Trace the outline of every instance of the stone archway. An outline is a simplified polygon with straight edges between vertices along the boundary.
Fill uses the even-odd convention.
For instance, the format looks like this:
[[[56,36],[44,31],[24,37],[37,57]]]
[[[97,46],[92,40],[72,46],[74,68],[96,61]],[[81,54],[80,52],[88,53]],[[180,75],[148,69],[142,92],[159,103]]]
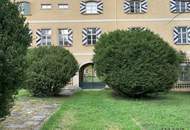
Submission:
[[[81,66],[79,72],[79,84],[80,88],[85,89],[100,89],[105,88],[105,83],[104,83],[97,77],[96,72],[94,68],[94,64],[90,62],[82,65]]]

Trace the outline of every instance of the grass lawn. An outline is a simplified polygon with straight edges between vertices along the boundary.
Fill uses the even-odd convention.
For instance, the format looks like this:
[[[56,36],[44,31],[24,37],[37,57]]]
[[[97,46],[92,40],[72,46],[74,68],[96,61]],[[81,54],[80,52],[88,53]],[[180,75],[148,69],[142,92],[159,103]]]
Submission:
[[[83,91],[76,94],[72,97],[63,98],[61,107],[43,126],[42,130],[88,130],[92,129],[93,130],[160,130],[163,128],[183,128],[186,130],[190,130],[190,114],[189,116],[190,108],[190,93],[178,93],[172,92],[166,95],[159,98],[153,99],[140,99],[138,100],[114,96],[110,90],[105,90],[103,91]]]

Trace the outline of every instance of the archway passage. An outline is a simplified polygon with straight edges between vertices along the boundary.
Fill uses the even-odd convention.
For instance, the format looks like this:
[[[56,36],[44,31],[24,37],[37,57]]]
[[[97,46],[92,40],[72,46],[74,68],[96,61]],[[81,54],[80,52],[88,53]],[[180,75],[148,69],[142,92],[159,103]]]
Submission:
[[[100,89],[105,88],[105,83],[104,83],[97,77],[96,72],[94,68],[94,64],[93,63],[89,63],[84,65],[80,68],[79,75],[79,84],[82,89]]]

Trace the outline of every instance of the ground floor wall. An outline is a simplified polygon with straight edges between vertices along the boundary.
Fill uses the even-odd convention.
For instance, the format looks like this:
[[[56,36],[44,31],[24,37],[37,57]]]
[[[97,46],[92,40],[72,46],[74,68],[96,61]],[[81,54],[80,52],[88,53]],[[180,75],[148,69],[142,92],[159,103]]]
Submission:
[[[126,30],[132,27],[143,27],[148,29],[159,35],[161,37],[166,41],[167,41],[169,45],[175,48],[176,50],[185,52],[188,56],[189,58],[190,56],[190,45],[178,45],[174,43],[173,36],[173,30],[175,27],[182,26],[190,26],[189,21],[181,20],[172,20],[174,21],[157,19],[158,20],[132,20],[106,21],[98,21],[94,20],[88,21],[79,21],[81,22],[73,21],[68,22],[58,21],[49,21],[39,22],[35,21],[35,22],[30,21],[30,27],[33,33],[33,38],[32,47],[36,47],[36,42],[37,36],[36,38],[35,32],[39,29],[47,29],[47,28],[52,30],[51,39],[52,45],[54,46],[58,45],[58,29],[67,28],[72,29],[73,31],[73,43],[71,47],[64,47],[67,49],[74,55],[78,62],[81,68],[84,64],[92,63],[92,59],[94,54],[93,49],[95,48],[91,45],[83,45],[82,40],[82,32],[83,28],[96,27],[101,28],[103,34],[104,33],[112,31],[119,29],[123,29]],[[73,79],[73,86],[79,87],[79,71]]]

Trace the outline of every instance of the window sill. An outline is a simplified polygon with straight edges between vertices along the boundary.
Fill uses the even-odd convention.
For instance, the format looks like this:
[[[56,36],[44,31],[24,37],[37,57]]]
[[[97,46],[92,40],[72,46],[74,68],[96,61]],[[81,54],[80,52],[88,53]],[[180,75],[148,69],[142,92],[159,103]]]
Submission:
[[[182,14],[185,13],[183,14],[190,13],[190,11],[181,12],[173,11],[175,12],[170,12],[174,14],[180,13]]]
[[[95,44],[86,44],[83,46],[88,47],[94,47]]]
[[[190,45],[190,43],[175,43],[175,45]]]
[[[146,14],[148,12],[136,12],[138,13],[134,12],[128,12],[124,14],[132,14],[130,15],[139,14]]]
[[[85,13],[82,15],[99,15],[103,13],[101,13]]]

